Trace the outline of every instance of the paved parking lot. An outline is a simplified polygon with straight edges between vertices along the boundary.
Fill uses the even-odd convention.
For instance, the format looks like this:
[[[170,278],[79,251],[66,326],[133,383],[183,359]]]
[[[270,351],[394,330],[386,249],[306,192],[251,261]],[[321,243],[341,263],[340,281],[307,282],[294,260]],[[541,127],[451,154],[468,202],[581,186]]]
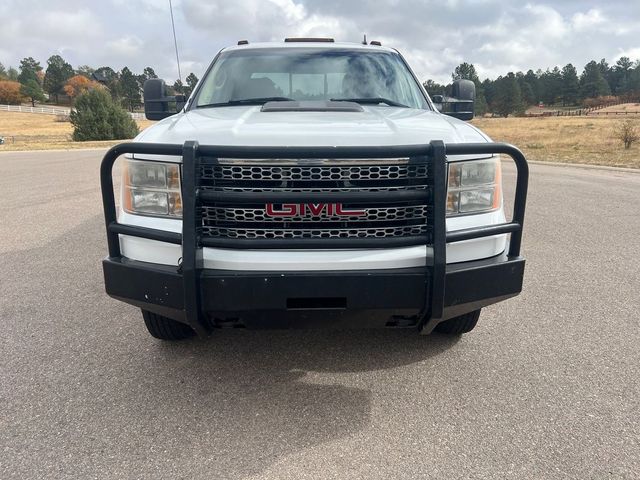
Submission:
[[[524,245],[528,262],[523,295],[485,310],[477,330],[459,340],[399,331],[221,331],[209,339],[166,344],[149,337],[137,310],[108,298],[103,292],[100,262],[106,251],[98,181],[99,151],[0,153],[0,326],[0,478],[106,478],[311,479],[520,478],[631,479],[640,477],[640,213],[640,174],[533,164]]]

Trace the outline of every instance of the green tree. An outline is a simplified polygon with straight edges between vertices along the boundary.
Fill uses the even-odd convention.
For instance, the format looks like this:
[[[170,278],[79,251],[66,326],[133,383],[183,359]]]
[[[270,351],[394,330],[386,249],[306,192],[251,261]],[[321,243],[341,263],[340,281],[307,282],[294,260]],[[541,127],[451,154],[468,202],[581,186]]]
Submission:
[[[94,71],[95,73],[95,69],[88,65],[82,65],[77,68],[75,72],[77,75],[81,75],[92,80],[94,79],[93,76]]]
[[[495,82],[489,79],[485,79],[482,83],[482,89],[484,93],[486,102],[489,106],[493,103],[495,92]]]
[[[34,107],[36,101],[41,102],[45,102],[45,97],[42,88],[36,79],[30,77],[21,87],[20,92],[22,95],[29,98]]]
[[[116,140],[132,138],[139,133],[139,129],[129,113],[116,103],[106,91],[97,88],[87,91],[76,98],[75,107],[70,116],[71,122],[74,127],[73,140],[78,141],[101,140]]]
[[[44,90],[51,96],[55,96],[55,102],[58,103],[59,95],[64,93],[63,89],[68,79],[74,75],[74,71],[71,65],[64,60],[60,55],[52,55],[47,61],[47,67],[44,78],[43,85]]]
[[[122,94],[118,74],[111,67],[105,66],[106,67],[101,67],[95,70],[92,75],[94,79],[105,86],[108,90],[115,102],[116,101],[120,101]]]
[[[7,80],[8,78],[7,72],[3,64],[1,62],[0,65],[0,80]]]
[[[172,87],[174,94],[180,95],[184,95],[186,94],[186,90],[187,88],[180,79],[177,79],[174,83]]]
[[[191,95],[191,94],[195,88],[199,80],[197,76],[192,72],[186,77],[186,81],[188,88],[186,93],[184,93],[188,96]]]
[[[136,78],[137,81],[141,90],[144,88],[144,84],[147,80],[155,78],[158,78],[153,68],[151,67],[145,67],[142,74],[138,75]]]
[[[516,78],[521,91],[522,98],[524,106],[529,106],[534,104],[536,99],[535,98],[532,86],[526,81],[526,75],[522,72],[516,72]]]
[[[576,68],[569,62],[562,70],[562,99],[563,105],[576,105],[578,102],[580,90],[580,84]]]
[[[633,70],[633,63],[629,57],[623,56],[618,59],[618,60],[613,68],[615,77],[615,82],[609,85],[616,94],[622,94],[630,92],[630,86],[631,74]]]
[[[515,74],[510,72],[504,77],[500,77],[496,80],[497,86],[493,107],[493,110],[500,115],[506,117],[510,114],[517,114],[522,112],[524,108],[521,95],[521,91]]]
[[[10,66],[8,70],[7,71],[7,76],[10,81],[18,81],[19,73],[15,68]]]
[[[473,81],[476,85],[476,87],[481,83],[478,76],[474,65],[465,62],[455,67],[453,74],[452,75],[452,80],[465,79]]]
[[[151,67],[145,67],[142,75],[144,76],[145,80],[149,79],[158,78],[153,68]]]
[[[611,88],[615,85],[615,78],[616,74],[615,69],[611,68],[606,59],[602,58],[598,64],[598,68],[603,77]]]
[[[422,84],[429,95],[429,96],[440,95],[448,95],[448,85],[440,84],[431,79],[429,79]]]
[[[562,74],[559,68],[556,66],[551,70],[547,69],[540,77],[544,94],[543,93],[542,101],[549,105],[557,103],[561,97],[562,93]]]
[[[528,84],[531,88],[532,93],[531,104],[537,104],[540,100],[541,95],[540,94],[539,78],[533,70],[529,69],[524,76],[524,82]]]
[[[119,77],[119,82],[125,107],[132,111],[136,108],[141,105],[140,87],[136,77],[127,66],[121,70]]]
[[[600,96],[610,95],[611,91],[609,86],[606,80],[602,74],[600,65],[594,61],[590,61],[585,67],[580,79],[581,94],[582,98],[596,98]]]
[[[26,57],[20,61],[20,72],[17,79],[21,84],[26,85],[28,80],[32,79],[39,83],[40,81],[38,74],[42,69],[39,62],[35,61],[32,57]]]

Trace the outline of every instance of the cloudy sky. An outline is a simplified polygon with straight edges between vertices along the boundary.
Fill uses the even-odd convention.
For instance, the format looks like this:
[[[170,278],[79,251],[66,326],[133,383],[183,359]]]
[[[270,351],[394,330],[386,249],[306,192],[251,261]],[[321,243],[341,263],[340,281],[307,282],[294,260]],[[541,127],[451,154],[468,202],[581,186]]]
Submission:
[[[587,60],[605,58],[612,63],[623,54],[640,60],[640,0],[544,0],[525,2],[508,0],[173,0],[183,78],[190,70],[200,76],[217,51],[242,39],[253,41],[279,41],[288,36],[330,36],[342,41],[361,41],[363,34],[399,49],[406,56],[420,78],[447,81],[454,66],[464,61],[475,63],[481,77],[495,77],[510,71],[543,68],[572,62],[581,70]],[[168,81],[177,78],[168,0],[0,0],[0,63],[17,66],[21,58],[32,55],[44,65],[50,54],[60,54],[74,66],[88,64],[95,67],[109,65],[118,70],[127,65],[136,73],[148,65]]]

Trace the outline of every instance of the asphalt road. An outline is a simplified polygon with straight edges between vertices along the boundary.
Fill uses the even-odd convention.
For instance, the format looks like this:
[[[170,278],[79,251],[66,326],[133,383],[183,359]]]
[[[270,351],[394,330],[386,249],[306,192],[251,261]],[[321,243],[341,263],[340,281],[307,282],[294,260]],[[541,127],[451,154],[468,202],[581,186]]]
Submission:
[[[640,478],[640,257],[640,174],[533,164],[524,245],[528,262],[523,295],[485,310],[477,330],[457,341],[440,336],[422,337],[402,331],[221,331],[211,338],[167,345],[148,336],[138,311],[103,294],[100,261],[106,251],[98,183],[99,151],[0,153],[0,461],[0,479],[65,478],[351,479],[556,478],[595,479]]]

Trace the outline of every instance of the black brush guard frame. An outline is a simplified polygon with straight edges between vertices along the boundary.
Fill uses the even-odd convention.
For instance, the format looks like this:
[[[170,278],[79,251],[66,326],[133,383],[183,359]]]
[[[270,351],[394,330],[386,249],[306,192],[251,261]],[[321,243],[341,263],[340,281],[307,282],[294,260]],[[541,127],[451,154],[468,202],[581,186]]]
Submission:
[[[477,238],[510,233],[507,259],[519,259],[525,212],[529,172],[526,158],[518,148],[505,143],[468,143],[444,144],[441,140],[422,145],[365,147],[283,147],[205,146],[189,140],[182,145],[133,142],[119,144],[113,147],[105,154],[100,167],[100,177],[109,256],[110,260],[121,258],[119,234],[182,245],[182,266],[185,320],[199,334],[204,335],[208,333],[200,302],[200,276],[203,247],[246,248],[388,248],[424,244],[430,240],[426,237],[327,239],[213,239],[200,237],[201,222],[197,210],[202,201],[256,201],[256,195],[265,195],[265,201],[292,202],[334,202],[365,203],[371,201],[371,194],[366,192],[322,193],[307,192],[274,194],[270,192],[245,195],[232,192],[209,192],[199,190],[199,172],[202,157],[215,158],[271,159],[276,158],[299,159],[325,158],[330,159],[407,158],[428,164],[431,192],[412,192],[402,191],[385,193],[385,202],[406,201],[408,196],[421,195],[420,200],[428,196],[433,209],[431,244],[433,251],[433,264],[424,271],[431,276],[430,291],[424,303],[422,326],[428,323],[434,325],[443,317],[445,290],[446,262],[446,244]],[[182,190],[183,212],[182,234],[149,228],[119,224],[117,219],[112,172],[115,161],[123,154],[182,156]],[[447,170],[447,155],[470,156],[504,154],[513,158],[517,169],[516,187],[512,220],[506,223],[446,232]]]

